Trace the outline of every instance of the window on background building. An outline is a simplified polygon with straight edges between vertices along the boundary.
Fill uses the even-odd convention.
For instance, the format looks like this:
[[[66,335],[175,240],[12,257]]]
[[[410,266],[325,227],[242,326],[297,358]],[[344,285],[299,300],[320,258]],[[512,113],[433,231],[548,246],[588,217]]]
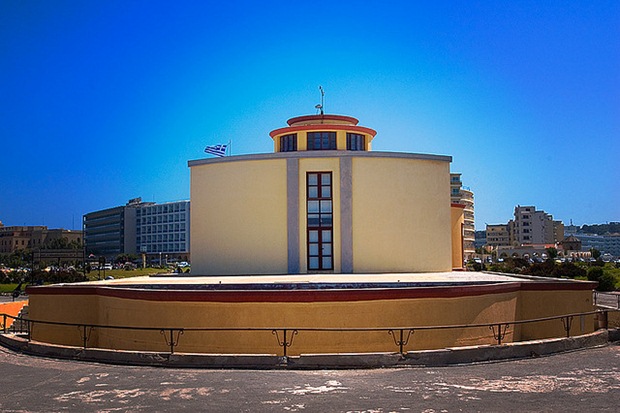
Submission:
[[[280,137],[280,152],[286,152],[297,151],[297,135],[295,134],[291,134]]]
[[[307,132],[307,150],[336,150],[336,132]]]
[[[333,270],[333,243],[332,239],[333,231],[332,178],[332,172],[307,173],[307,248],[308,270]]]
[[[347,134],[347,150],[358,151],[363,151],[366,149],[365,140],[365,136],[360,134],[348,133]]]

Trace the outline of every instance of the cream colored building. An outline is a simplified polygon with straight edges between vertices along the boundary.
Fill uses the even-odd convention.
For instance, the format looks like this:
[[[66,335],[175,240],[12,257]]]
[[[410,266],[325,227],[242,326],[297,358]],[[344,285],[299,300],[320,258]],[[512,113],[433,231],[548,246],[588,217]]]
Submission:
[[[463,247],[464,258],[468,260],[474,257],[475,251],[475,231],[474,208],[474,193],[467,187],[463,186],[460,173],[450,173],[451,198],[452,202],[460,204],[464,206]]]
[[[494,249],[500,246],[511,246],[510,235],[510,224],[486,224],[486,245]]]
[[[40,248],[54,240],[66,239],[67,242],[73,242],[82,243],[83,235],[82,231],[77,230],[55,229],[50,229],[46,226],[0,226],[0,253],[12,253],[19,250]]]
[[[274,143],[274,153],[236,156],[191,161],[191,235],[192,275],[297,274],[324,272],[345,273],[424,272],[449,271],[462,263],[462,206],[451,212],[449,156],[388,152],[371,152],[371,144],[377,132],[359,125],[356,118],[337,115],[311,115],[289,119],[288,126],[269,133]]]

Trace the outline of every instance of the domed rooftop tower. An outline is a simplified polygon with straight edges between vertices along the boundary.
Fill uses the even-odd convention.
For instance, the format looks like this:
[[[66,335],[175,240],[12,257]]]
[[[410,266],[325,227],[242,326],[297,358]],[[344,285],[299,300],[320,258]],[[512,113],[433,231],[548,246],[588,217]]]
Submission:
[[[290,126],[273,130],[270,134],[274,142],[274,152],[285,152],[315,150],[338,150],[371,151],[371,143],[377,132],[372,129],[358,125],[359,121],[354,117],[339,115],[321,114],[293,117],[286,122]]]

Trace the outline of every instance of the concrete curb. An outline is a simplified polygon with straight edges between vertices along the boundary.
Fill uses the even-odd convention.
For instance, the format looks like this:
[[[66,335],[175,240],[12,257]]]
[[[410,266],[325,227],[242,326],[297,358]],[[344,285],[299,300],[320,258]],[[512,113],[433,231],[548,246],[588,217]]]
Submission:
[[[399,353],[348,353],[326,354],[303,354],[299,356],[282,357],[271,354],[216,354],[143,352],[62,346],[30,341],[12,334],[0,334],[0,345],[15,351],[36,356],[113,364],[186,368],[267,369],[356,369],[412,367],[434,367],[537,357],[588,348],[604,346],[610,341],[620,340],[620,329],[610,329],[579,336],[538,340],[497,345],[487,345],[407,352],[403,356]]]
[[[405,360],[400,364],[418,366],[437,366],[518,359],[537,357],[587,348],[597,347],[607,345],[609,338],[609,330],[600,330],[593,333],[565,338],[557,338],[510,343],[498,345],[477,346],[410,352],[405,355]]]

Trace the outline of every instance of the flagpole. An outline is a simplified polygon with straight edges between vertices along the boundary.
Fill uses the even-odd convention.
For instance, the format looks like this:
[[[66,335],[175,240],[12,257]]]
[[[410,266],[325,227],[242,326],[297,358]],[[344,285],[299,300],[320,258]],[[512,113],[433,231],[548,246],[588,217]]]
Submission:
[[[232,142],[230,139],[228,145],[229,151],[229,155],[227,156],[232,156]]]

